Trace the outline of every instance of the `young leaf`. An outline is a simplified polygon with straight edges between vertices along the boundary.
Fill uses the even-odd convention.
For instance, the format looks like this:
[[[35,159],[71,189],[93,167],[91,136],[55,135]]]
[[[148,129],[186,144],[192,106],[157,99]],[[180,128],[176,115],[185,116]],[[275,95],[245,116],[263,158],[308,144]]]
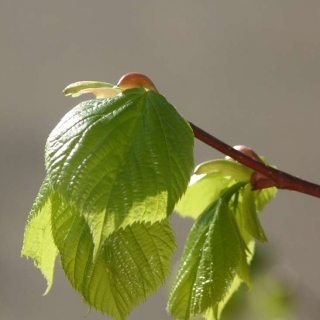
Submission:
[[[241,256],[239,267],[237,271],[237,275],[240,279],[241,281],[245,282],[245,283],[250,290],[251,288],[250,267],[250,263],[252,259],[254,253],[255,243],[253,237],[244,230],[241,230],[241,227],[238,223],[238,228],[240,231],[241,236],[245,243],[247,250],[244,255],[243,253]],[[246,235],[243,235],[245,231]]]
[[[236,219],[237,224],[237,228],[239,231],[247,249],[246,252],[246,256],[242,254],[241,256],[240,263],[238,268],[237,273],[224,299],[220,302],[207,310],[203,315],[207,320],[219,320],[222,312],[225,306],[234,293],[238,290],[242,282],[245,282],[249,289],[251,289],[250,268],[250,264],[254,254],[255,246],[255,242],[253,237],[245,230],[243,221],[243,217],[240,213],[242,209],[241,199],[234,200],[236,199],[234,198],[229,205],[230,207],[235,209],[234,212]],[[237,203],[232,203],[234,201]]]
[[[194,183],[189,185],[186,192],[177,204],[176,203],[175,209],[181,216],[186,217],[188,216],[196,219],[203,211],[207,206],[217,199],[221,191],[231,185],[238,181],[241,182],[249,182],[252,170],[232,160],[227,160],[221,159],[219,160],[214,160],[205,162],[197,166],[195,170],[195,177],[198,175],[205,174],[205,176],[199,179]]]
[[[54,243],[51,230],[51,201],[50,203],[51,188],[47,179],[45,179],[40,189],[37,197],[33,205],[30,213],[28,217],[25,230],[23,246],[21,256],[29,257],[33,259],[35,264],[41,271],[47,281],[47,289],[45,293],[46,295],[52,286],[55,260],[57,255],[57,249]]]
[[[195,174],[203,174],[213,172],[220,172],[223,177],[231,178],[236,181],[243,182],[250,182],[250,177],[253,172],[253,170],[249,168],[244,166],[239,163],[232,160],[219,159],[217,160],[213,160],[202,163],[195,168]]]
[[[232,282],[232,283],[224,299],[220,302],[216,304],[212,307],[208,309],[202,314],[205,319],[208,320],[219,320],[221,316],[223,310],[225,306],[228,302],[232,296],[239,288],[243,281],[243,279],[237,274]],[[254,241],[251,241],[248,246],[253,253],[254,247]],[[249,265],[252,259],[253,255],[254,254],[250,254],[247,259],[247,264]]]
[[[191,182],[188,187],[186,192],[175,206],[175,210],[183,217],[191,217],[195,219],[202,213],[204,209],[219,197],[221,191],[235,183],[236,181],[245,182],[249,181],[252,170],[247,168],[240,164],[232,160],[221,160],[223,159],[205,162],[197,166],[195,170],[195,174],[191,177]],[[253,191],[256,209],[257,212],[260,212],[276,193],[278,188],[272,187],[266,189]],[[260,157],[264,162],[265,162],[264,158]],[[193,179],[197,182],[192,183]]]
[[[208,309],[202,314],[206,320],[216,320],[220,319],[222,311],[229,300],[232,296],[238,289],[243,281],[244,281],[250,290],[251,288],[250,272],[249,268],[254,253],[255,245],[254,238],[248,233],[244,227],[242,211],[242,197],[237,196],[231,199],[229,206],[232,210],[235,215],[237,225],[237,229],[239,232],[247,250],[246,251],[246,255],[244,255],[242,250],[239,266],[237,270],[237,274],[234,279],[224,299],[220,302],[216,304],[212,307]],[[241,190],[238,192],[241,193]]]
[[[123,320],[133,308],[161,286],[170,269],[171,258],[175,248],[175,239],[167,218],[153,224],[149,222],[134,223],[124,229],[120,229],[111,234],[103,244],[97,259],[93,261],[93,243],[88,224],[82,215],[73,207],[65,203],[61,197],[55,194],[53,198],[53,209],[52,222],[54,239],[59,250],[63,269],[73,287],[81,293],[85,301],[91,306],[109,315],[115,319]]]
[[[238,273],[233,280],[231,285],[224,299],[220,302],[215,305],[211,308],[207,309],[207,311],[202,315],[208,320],[219,320],[221,316],[223,310],[226,305],[232,296],[239,288],[241,284],[242,284],[244,280],[247,285],[247,279],[246,282]],[[253,255],[253,254],[254,253],[248,255],[246,263],[248,267],[247,270],[249,270],[250,263],[252,259]],[[254,251],[254,241],[251,241],[248,246],[252,252]],[[250,288],[251,288],[251,284],[250,284]]]
[[[68,201],[74,203],[90,224],[95,239],[102,243],[109,234],[120,227],[124,227],[136,221],[158,221],[170,215],[176,203],[186,189],[193,166],[193,134],[189,125],[166,99],[156,92],[142,89],[132,89],[112,98],[91,100],[80,104],[67,114],[49,136],[46,148],[46,164],[48,176],[54,188]]]
[[[221,190],[227,188],[231,184],[235,182],[225,178],[221,174],[216,172],[212,172],[207,174],[199,180],[192,184],[188,186],[186,193],[182,197],[176,205],[174,209],[183,217],[189,217],[197,219],[200,214],[211,204],[219,197]]]
[[[77,97],[81,95],[86,93],[90,93],[94,94],[97,98],[105,98],[114,96],[120,93],[122,90],[109,83],[92,81],[82,81],[71,84],[64,89],[63,92],[66,96],[70,95],[73,97]]]
[[[261,189],[263,190],[258,190],[254,191],[256,207],[257,212],[261,212],[267,203],[275,196],[277,192],[277,188],[275,187],[270,187],[272,188]]]
[[[169,312],[177,319],[189,319],[191,315],[201,314],[205,312],[216,304],[222,301],[226,296],[235,276],[239,266],[241,257],[245,250],[239,237],[239,230],[236,230],[236,225],[234,217],[223,198],[219,198],[202,213],[196,221],[189,234],[179,267],[178,275],[171,291],[168,306]]]
[[[243,200],[242,198],[243,210],[242,209],[243,216],[244,226],[248,233],[249,233],[255,238],[261,242],[267,242],[267,238],[261,225],[258,217],[255,203],[254,194],[251,189],[251,185],[247,184],[244,188],[243,193]]]
[[[225,306],[232,296],[239,288],[242,282],[239,276],[237,275],[236,275],[224,299],[220,302],[209,308],[202,314],[205,319],[208,320],[219,320],[221,316],[221,314]]]

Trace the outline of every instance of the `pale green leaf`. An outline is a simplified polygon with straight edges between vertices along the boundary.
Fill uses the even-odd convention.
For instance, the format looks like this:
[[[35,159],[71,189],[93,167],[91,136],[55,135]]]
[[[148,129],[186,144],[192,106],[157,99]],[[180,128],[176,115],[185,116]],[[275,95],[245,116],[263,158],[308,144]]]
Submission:
[[[251,185],[247,184],[244,188],[242,196],[243,197],[242,201],[243,209],[242,213],[243,213],[244,226],[247,231],[255,238],[261,242],[267,242],[267,238],[261,225],[257,214],[256,206],[255,201],[254,194],[251,189],[252,189]]]
[[[49,136],[46,148],[46,163],[48,175],[53,186],[66,200],[74,203],[90,224],[96,242],[102,243],[112,231],[136,221],[158,221],[170,215],[175,205],[186,189],[193,166],[193,134],[189,125],[166,99],[158,93],[141,89],[130,89],[113,98],[91,100],[80,104],[67,114]]]
[[[208,320],[219,320],[221,316],[221,314],[225,306],[232,296],[239,288],[242,282],[242,281],[238,275],[236,275],[224,299],[220,302],[209,308],[203,313],[203,317]]]
[[[266,189],[258,190],[254,191],[255,197],[256,208],[257,212],[261,212],[265,206],[276,194],[278,189],[275,187],[271,187]]]
[[[27,218],[26,226],[25,227],[25,231],[28,229],[29,225],[36,215],[40,214],[39,213],[47,202],[49,200],[52,190],[49,180],[46,176],[41,186],[37,196],[33,204],[30,212]]]
[[[129,312],[149,295],[157,290],[162,284],[170,270],[171,258],[175,248],[175,239],[167,218],[153,224],[149,222],[134,223],[123,229],[118,230],[111,234],[103,244],[97,259],[93,260],[93,243],[88,224],[82,215],[73,207],[66,203],[55,193],[53,205],[54,209],[52,219],[54,230],[54,238],[60,253],[62,266],[66,275],[73,287],[81,293],[85,301],[92,307],[117,319],[124,319]]]
[[[243,182],[249,182],[253,170],[247,167],[246,167],[239,163],[231,160],[217,159],[218,160],[213,160],[202,163],[195,168],[195,174],[203,174],[213,172],[220,172],[223,177],[228,177],[236,181]]]
[[[43,183],[40,189],[27,220],[27,222],[25,230],[23,246],[21,256],[29,257],[33,259],[35,264],[41,271],[47,281],[47,289],[45,293],[46,295],[52,286],[55,261],[57,253],[57,250],[54,243],[51,230],[51,201],[50,203],[51,188],[47,178]]]
[[[241,280],[245,282],[248,288],[251,289],[252,285],[251,286],[250,269],[250,265],[252,258],[254,254],[255,244],[254,238],[244,229],[242,229],[241,225],[237,224],[239,230],[242,238],[245,243],[247,249],[245,253],[247,253],[242,255],[241,254],[241,258],[239,267],[237,271],[237,274]]]
[[[235,183],[236,180],[230,179],[231,175],[228,171],[224,171],[224,176],[219,172],[212,172],[205,174],[198,175],[196,174],[192,176],[191,181],[197,181],[189,184],[186,192],[175,206],[175,210],[181,217],[190,217],[195,219],[202,213],[204,209],[219,197],[221,191]],[[256,209],[257,212],[261,212],[264,207],[275,195],[277,191],[277,188],[274,187],[251,192],[254,196]],[[216,160],[219,161],[224,161],[236,164],[233,160]]]
[[[81,95],[86,93],[90,93],[94,94],[97,98],[105,98],[114,96],[120,93],[122,90],[109,83],[92,81],[80,81],[75,83],[71,84],[64,89],[63,92],[66,96],[70,95],[73,97],[77,97]]]
[[[212,172],[208,173],[189,186],[185,194],[177,204],[175,210],[179,212],[181,216],[190,216],[196,219],[204,209],[211,204],[222,194],[231,193],[227,198],[231,199],[229,206],[235,214],[237,223],[237,229],[241,235],[240,242],[244,241],[244,245],[247,249],[246,254],[242,251],[236,277],[233,282],[225,297],[222,301],[207,309],[203,315],[208,319],[219,319],[224,306],[243,281],[251,288],[250,272],[249,267],[254,251],[254,241],[252,236],[246,231],[245,222],[248,229],[254,225],[259,231],[258,235],[254,233],[260,241],[266,238],[257,216],[257,211],[262,209],[265,204],[270,201],[277,191],[275,187],[257,191],[251,191],[251,187],[248,183],[245,188],[241,188],[236,192],[232,190],[235,186],[235,180],[227,179],[232,176],[227,171],[223,171],[224,177],[218,172]],[[208,171],[211,168],[207,167]]]
[[[221,190],[227,188],[231,184],[235,182],[225,178],[219,173],[214,172],[205,175],[199,180],[192,184],[188,186],[187,190],[175,207],[175,211],[176,211],[183,217],[191,217],[195,219],[211,204],[219,197]],[[191,180],[192,181],[196,175],[194,175]]]
[[[225,298],[237,272],[240,262],[241,256],[244,252],[242,242],[239,238],[239,230],[236,230],[236,224],[233,216],[223,198],[219,198],[202,213],[196,221],[189,234],[179,267],[178,275],[171,291],[168,306],[168,311],[177,319],[188,319],[193,315],[204,313]]]
[[[250,269],[249,267],[254,254],[255,248],[255,242],[253,238],[244,228],[243,223],[238,220],[243,217],[237,214],[236,219],[238,227],[240,234],[248,249],[246,252],[246,260],[243,259],[244,255],[242,253],[239,267],[237,271],[237,275],[235,277],[224,299],[220,302],[207,310],[203,315],[207,320],[216,320],[220,319],[223,310],[225,306],[232,296],[239,288],[242,282],[245,282],[249,289],[251,289]]]
[[[102,210],[93,214],[83,214],[84,217],[90,228],[90,229],[93,239],[94,244],[93,259],[96,259],[98,254],[101,249],[104,242],[107,238],[112,230],[113,230],[113,226],[109,224],[108,225],[108,220],[106,218],[106,210]]]
[[[92,260],[92,251],[94,247],[90,230],[86,221],[73,206],[66,204],[58,194],[54,193],[52,197],[52,229],[53,237],[60,254],[60,260],[66,276],[75,289],[81,292],[81,287],[85,274],[87,266]]]
[[[228,302],[234,293],[237,291],[244,280],[237,274],[234,279],[224,299],[220,302],[207,310],[203,315],[207,320],[219,320],[221,316],[223,310],[225,306]],[[253,256],[254,250],[254,246],[255,242],[252,240],[249,244],[248,242],[248,247],[252,253],[247,256],[247,265],[249,266],[251,262]],[[249,276],[248,274],[247,277]]]
[[[233,294],[239,287],[243,280],[249,288],[251,288],[251,284],[249,267],[254,253],[255,242],[251,234],[248,233],[245,226],[245,220],[249,218],[245,216],[244,209],[243,201],[247,202],[246,206],[251,206],[251,210],[257,207],[252,203],[252,198],[255,199],[256,205],[259,203],[265,205],[276,192],[276,188],[270,188],[257,191],[251,191],[251,187],[248,183],[241,191],[240,189],[238,196],[233,198],[229,205],[230,208],[234,210],[239,231],[249,250],[248,249],[245,261],[242,254],[241,258],[241,262],[235,278],[225,299],[221,302],[217,304],[212,308],[205,312],[204,317],[208,320],[215,320],[220,319],[223,310],[226,304]]]

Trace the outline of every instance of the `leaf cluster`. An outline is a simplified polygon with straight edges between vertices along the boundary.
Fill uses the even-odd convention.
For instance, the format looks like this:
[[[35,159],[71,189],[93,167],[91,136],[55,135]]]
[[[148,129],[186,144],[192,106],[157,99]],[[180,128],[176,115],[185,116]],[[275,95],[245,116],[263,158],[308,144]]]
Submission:
[[[203,315],[206,319],[219,319],[224,306],[231,296],[238,288],[242,281],[251,289],[249,266],[254,252],[254,239],[265,243],[267,239],[258,218],[258,212],[262,210],[264,206],[276,194],[276,188],[253,191],[249,182],[252,171],[229,159],[230,160],[216,160],[204,163],[196,168],[195,173],[185,194],[174,209],[183,217],[190,217],[196,220],[188,237],[180,263],[177,276],[170,295],[168,307],[169,312],[177,319],[188,319],[192,316],[199,314]]]
[[[275,193],[275,187],[259,191],[252,191],[249,181],[252,171],[231,160],[216,160],[198,166],[192,179],[198,179],[195,183],[188,185],[193,167],[193,133],[188,123],[164,97],[155,91],[139,88],[124,90],[106,83],[86,81],[73,84],[65,89],[65,94],[75,96],[91,91],[98,98],[81,103],[66,114],[49,136],[45,149],[46,177],[27,219],[22,255],[32,258],[48,282],[47,293],[52,286],[55,260],[58,254],[64,272],[73,288],[79,292],[88,305],[116,319],[124,319],[133,308],[162,285],[170,270],[171,260],[175,247],[175,237],[170,225],[170,216],[174,209],[183,217],[191,217],[196,219],[188,237],[177,275],[169,298],[168,311],[177,319],[187,319],[199,313],[209,319],[218,319],[223,306],[242,281],[250,287],[249,265],[254,251],[254,238],[262,242],[267,240],[258,218],[257,214]]]

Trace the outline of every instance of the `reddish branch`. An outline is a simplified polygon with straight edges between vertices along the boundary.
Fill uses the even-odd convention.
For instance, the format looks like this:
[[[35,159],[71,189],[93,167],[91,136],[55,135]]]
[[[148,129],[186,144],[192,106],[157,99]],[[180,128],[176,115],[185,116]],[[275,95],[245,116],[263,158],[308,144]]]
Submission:
[[[198,139],[217,150],[229,156],[240,163],[267,177],[268,181],[272,180],[274,182],[273,185],[280,189],[284,189],[291,190],[306,194],[320,198],[320,186],[316,184],[306,181],[276,169],[272,168],[257,160],[248,156],[237,150],[211,135],[195,125],[191,123],[190,124],[194,132],[194,136]],[[270,184],[263,186],[263,184],[253,188],[260,189],[265,188],[270,186]]]
[[[292,190],[311,195],[320,198],[320,186],[306,181],[270,167],[261,162],[254,156],[252,159],[252,149],[248,156],[242,152],[241,152],[219,140],[193,124],[190,123],[195,137],[208,145],[229,156],[240,163],[254,170],[254,172],[251,177],[251,183],[254,190],[275,186],[280,189]],[[146,76],[140,73],[133,72],[125,75],[118,82],[117,86],[123,89],[126,89],[143,87],[158,92],[152,81]]]

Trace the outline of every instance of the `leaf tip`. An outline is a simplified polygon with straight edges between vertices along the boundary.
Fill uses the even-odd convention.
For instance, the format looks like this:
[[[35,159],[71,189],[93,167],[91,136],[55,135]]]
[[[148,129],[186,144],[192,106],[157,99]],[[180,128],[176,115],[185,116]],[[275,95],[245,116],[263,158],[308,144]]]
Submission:
[[[48,282],[46,290],[43,294],[42,296],[46,296],[48,294],[52,287],[53,281],[49,281],[51,282]]]
[[[80,82],[76,82],[69,85],[62,91],[65,96],[77,97],[83,94],[87,93],[91,93],[97,98],[106,98],[111,97],[116,95],[122,91],[121,89],[111,84],[103,82],[91,81],[78,81]]]

